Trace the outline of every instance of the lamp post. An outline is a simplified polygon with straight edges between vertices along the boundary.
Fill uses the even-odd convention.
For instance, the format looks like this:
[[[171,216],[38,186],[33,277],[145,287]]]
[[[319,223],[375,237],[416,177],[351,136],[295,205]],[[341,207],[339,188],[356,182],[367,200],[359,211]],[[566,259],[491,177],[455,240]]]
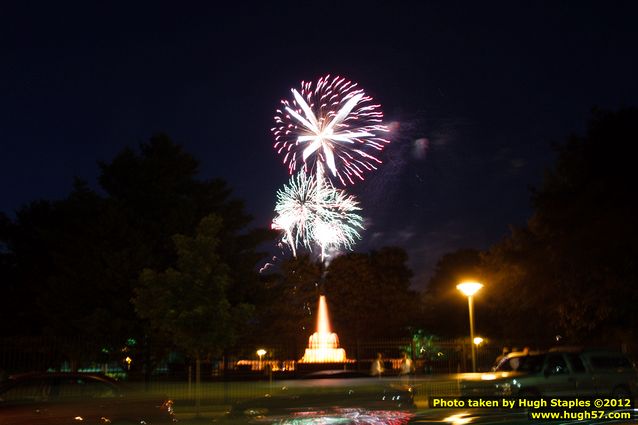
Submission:
[[[483,286],[483,284],[476,282],[464,282],[457,285],[456,288],[469,298],[468,299],[469,316],[471,349],[472,367],[472,372],[476,372],[476,348],[474,342],[474,318],[473,297]]]
[[[478,358],[479,354],[480,354],[479,349],[484,340],[482,337],[478,336],[473,338],[473,342],[476,350],[477,363],[478,362]]]

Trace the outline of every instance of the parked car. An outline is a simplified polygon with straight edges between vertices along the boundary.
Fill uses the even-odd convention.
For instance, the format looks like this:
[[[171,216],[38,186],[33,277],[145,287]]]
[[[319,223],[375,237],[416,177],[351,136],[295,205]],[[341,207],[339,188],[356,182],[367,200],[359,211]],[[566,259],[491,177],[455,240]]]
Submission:
[[[74,373],[31,373],[11,377],[0,384],[0,425],[49,425],[86,424],[170,424],[175,422],[171,399],[154,400],[128,392],[119,382],[100,374]]]
[[[498,364],[493,372],[464,379],[461,384],[462,395],[531,396],[608,396],[630,398],[638,396],[638,373],[634,365],[625,354],[610,350],[574,348],[557,348],[546,352],[528,353],[511,353]]]

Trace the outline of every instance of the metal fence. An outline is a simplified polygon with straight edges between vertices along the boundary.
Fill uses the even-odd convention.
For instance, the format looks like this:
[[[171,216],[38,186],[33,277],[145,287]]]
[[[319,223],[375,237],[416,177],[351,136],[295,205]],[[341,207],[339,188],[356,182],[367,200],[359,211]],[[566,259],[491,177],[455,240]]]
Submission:
[[[369,371],[372,360],[380,353],[384,360],[387,380],[397,379],[402,353],[406,351],[414,355],[415,374],[411,378],[417,397],[425,398],[434,395],[455,395],[459,390],[453,374],[471,371],[471,348],[469,341],[460,339],[432,340],[426,353],[418,353],[411,339],[385,339],[341,343],[350,362],[338,364],[302,365],[297,358],[282,358],[277,355],[286,351],[277,347],[265,346],[245,347],[242,351],[248,355],[228,355],[222,359],[208,359],[202,362],[201,385],[196,387],[195,361],[168,347],[141,347],[128,345],[106,348],[77,339],[43,338],[0,338],[0,380],[10,375],[30,371],[79,371],[104,373],[125,381],[129,385],[147,393],[167,395],[184,403],[190,403],[199,398],[203,404],[226,404],[279,391],[283,388],[296,387],[296,391],[304,391],[303,382],[299,378],[315,369],[340,368],[356,371],[363,375]],[[490,340],[477,347],[477,371],[489,371],[504,345],[517,346],[510,341],[505,342]],[[162,357],[150,363],[151,353],[164,353]],[[631,351],[632,345],[615,348]],[[257,356],[257,348],[263,348],[265,352]],[[541,349],[549,347],[534,346],[530,349]]]
[[[116,347],[103,347],[77,339],[23,337],[0,339],[0,371],[6,375],[31,371],[56,370],[79,370],[111,374],[121,378],[136,380],[142,378],[158,381],[187,381],[194,373],[194,360],[174,349],[158,346],[144,347],[133,344]],[[436,340],[428,348],[428,352],[418,352],[411,339],[400,339],[368,340],[342,343],[349,361],[342,367],[362,371],[368,370],[373,359],[380,353],[390,374],[398,370],[403,352],[408,352],[415,362],[417,374],[434,374],[464,372],[471,369],[471,350],[468,341],[458,339]],[[259,378],[258,374],[263,371],[290,372],[299,371],[301,354],[285,356],[291,352],[276,346],[263,345],[242,349],[243,355],[229,353],[224,358],[204,359],[202,366],[202,375],[205,380],[217,380],[227,376],[238,378]],[[477,370],[482,371],[489,370],[504,345],[499,341],[489,341],[477,347]],[[257,353],[257,348],[263,348],[265,352],[261,357]],[[297,352],[304,353],[301,347]]]

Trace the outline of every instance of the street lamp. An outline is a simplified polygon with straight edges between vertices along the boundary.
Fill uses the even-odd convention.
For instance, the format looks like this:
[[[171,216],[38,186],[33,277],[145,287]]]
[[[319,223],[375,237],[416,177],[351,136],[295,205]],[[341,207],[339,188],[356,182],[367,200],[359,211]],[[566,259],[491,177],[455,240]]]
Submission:
[[[262,349],[258,349],[256,353],[259,357],[259,370],[263,369],[262,368],[262,357],[267,353],[266,350]]]
[[[483,286],[483,284],[476,282],[464,282],[457,285],[456,288],[469,298],[468,299],[469,316],[471,349],[472,365],[472,372],[476,372],[476,348],[474,342],[474,326],[473,297]]]
[[[479,349],[484,340],[482,337],[478,336],[473,338],[473,342],[476,350],[476,356],[478,359],[479,353]]]

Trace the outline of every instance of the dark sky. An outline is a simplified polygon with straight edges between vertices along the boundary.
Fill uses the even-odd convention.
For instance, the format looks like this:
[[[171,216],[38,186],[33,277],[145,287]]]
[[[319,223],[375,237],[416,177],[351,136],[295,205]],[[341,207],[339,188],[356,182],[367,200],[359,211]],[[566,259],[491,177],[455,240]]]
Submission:
[[[272,217],[276,190],[287,181],[286,170],[272,148],[271,128],[275,107],[302,80],[312,80],[327,73],[351,78],[382,104],[387,119],[399,128],[383,157],[385,165],[352,190],[360,196],[368,228],[357,248],[363,250],[395,243],[410,252],[416,287],[422,287],[441,254],[463,247],[485,248],[506,234],[509,224],[522,224],[530,214],[528,186],[538,184],[554,157],[549,143],[583,131],[592,106],[614,109],[638,104],[638,1],[538,1],[476,2],[427,1],[349,2],[344,0],[318,2],[227,2],[225,6],[211,2],[52,2],[6,1],[0,12],[0,185],[0,210],[10,214],[27,202],[38,198],[55,199],[68,195],[74,175],[95,184],[98,160],[110,161],[124,146],[136,146],[158,131],[167,133],[201,161],[201,177],[225,177],[256,218],[255,224],[266,226]]]

